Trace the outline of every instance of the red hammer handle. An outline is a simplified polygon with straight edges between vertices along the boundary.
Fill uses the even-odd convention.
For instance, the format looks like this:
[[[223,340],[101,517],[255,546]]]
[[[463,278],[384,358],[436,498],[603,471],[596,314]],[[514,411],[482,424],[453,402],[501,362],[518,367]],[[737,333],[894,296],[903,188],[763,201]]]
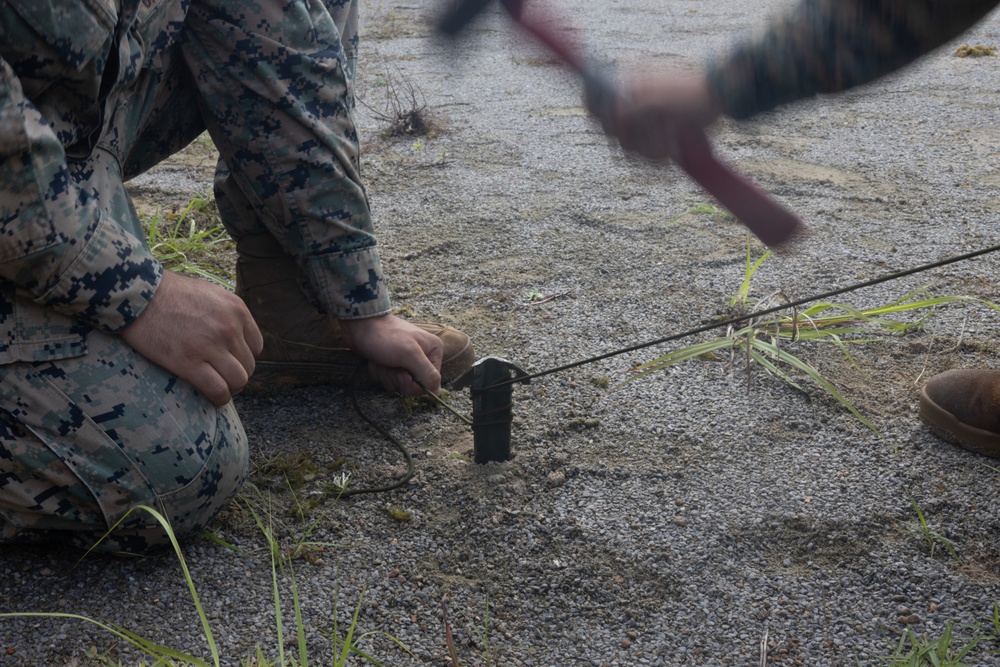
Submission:
[[[679,164],[690,177],[714,197],[764,243],[771,248],[780,246],[805,227],[797,216],[774,200],[762,189],[716,158],[704,133],[698,128],[690,128],[680,140],[681,158]]]
[[[715,158],[707,138],[700,128],[691,128],[680,141],[681,160],[680,165],[690,177],[712,195],[727,209],[769,247],[780,246],[805,227],[797,216],[774,200],[763,190]],[[580,49],[546,26],[551,20],[543,20],[542,13],[536,8],[526,15],[523,1],[506,0],[504,4],[515,20],[525,29],[566,63],[585,77],[590,91],[604,97],[604,105],[609,111],[613,104],[612,98],[617,94],[612,84],[591,68],[580,54]]]

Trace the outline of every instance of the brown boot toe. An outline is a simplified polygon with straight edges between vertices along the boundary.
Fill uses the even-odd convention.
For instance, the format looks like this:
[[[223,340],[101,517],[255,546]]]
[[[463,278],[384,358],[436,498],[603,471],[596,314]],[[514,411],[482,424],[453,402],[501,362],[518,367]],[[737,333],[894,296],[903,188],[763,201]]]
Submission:
[[[935,434],[964,448],[994,458],[1000,458],[1000,371],[979,369],[950,370],[932,378],[921,390],[919,402],[919,417]]]
[[[449,383],[458,377],[475,362],[475,353],[469,336],[459,330],[452,327],[436,323],[424,322],[410,322],[416,326],[439,337],[442,341],[444,349],[441,370],[442,385]]]

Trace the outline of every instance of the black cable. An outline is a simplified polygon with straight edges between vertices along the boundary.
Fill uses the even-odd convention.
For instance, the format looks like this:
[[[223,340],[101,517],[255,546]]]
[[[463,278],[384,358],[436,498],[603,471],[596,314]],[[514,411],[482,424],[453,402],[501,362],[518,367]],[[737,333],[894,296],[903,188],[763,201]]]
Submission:
[[[349,390],[352,403],[358,415],[374,429],[391,442],[404,456],[407,466],[407,473],[395,482],[384,486],[353,489],[349,487],[339,494],[338,499],[343,499],[353,496],[364,494],[389,492],[402,486],[411,480],[415,473],[415,465],[411,453],[397,438],[379,425],[362,411],[357,398],[356,381],[352,381]],[[362,362],[355,374],[355,379],[366,368],[367,362]]]
[[[1000,245],[995,245],[987,248],[948,258],[859,283],[853,285],[806,297],[753,313],[749,315],[755,318],[860,289],[961,261],[967,260],[1000,250]],[[560,372],[612,357],[683,338],[714,329],[736,324],[746,320],[748,315],[744,314],[739,316],[647,342],[620,349],[532,374],[498,382],[484,389],[504,386]]]

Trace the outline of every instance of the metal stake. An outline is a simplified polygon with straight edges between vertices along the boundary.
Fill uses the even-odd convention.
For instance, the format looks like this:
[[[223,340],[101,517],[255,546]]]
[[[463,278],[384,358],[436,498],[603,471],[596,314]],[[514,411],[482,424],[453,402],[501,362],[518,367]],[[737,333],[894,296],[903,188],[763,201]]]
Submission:
[[[494,461],[508,461],[511,457],[511,435],[513,382],[528,376],[526,372],[512,362],[496,357],[486,357],[479,360],[451,384],[455,390],[470,387],[473,405],[474,461],[479,464]]]

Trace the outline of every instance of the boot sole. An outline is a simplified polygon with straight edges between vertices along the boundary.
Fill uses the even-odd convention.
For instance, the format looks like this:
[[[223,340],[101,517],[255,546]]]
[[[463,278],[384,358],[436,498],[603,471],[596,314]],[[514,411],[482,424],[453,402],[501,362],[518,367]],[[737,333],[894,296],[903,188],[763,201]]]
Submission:
[[[1000,458],[1000,434],[970,426],[961,422],[954,416],[939,406],[927,395],[925,390],[921,388],[918,414],[920,418],[930,430],[940,437],[967,450],[992,458]]]

